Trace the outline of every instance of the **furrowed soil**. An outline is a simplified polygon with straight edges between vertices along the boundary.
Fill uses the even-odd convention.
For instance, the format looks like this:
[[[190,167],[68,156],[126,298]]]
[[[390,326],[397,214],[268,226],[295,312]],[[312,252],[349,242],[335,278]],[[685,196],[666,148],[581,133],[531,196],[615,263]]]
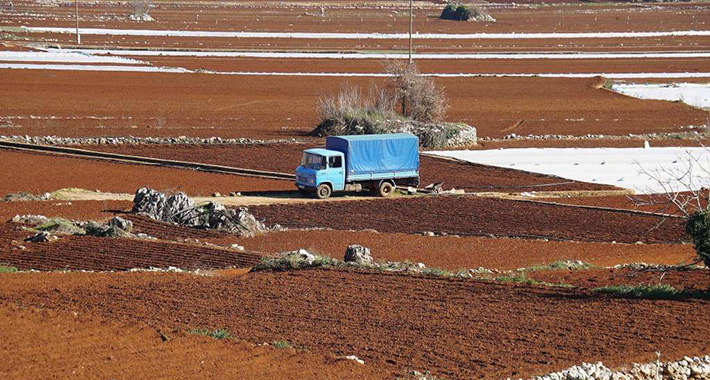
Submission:
[[[362,366],[350,360],[289,349],[280,350],[269,346],[259,346],[231,339],[218,340],[190,333],[157,330],[142,323],[114,321],[83,314],[34,308],[26,308],[4,305],[0,307],[0,333],[3,337],[0,347],[0,375],[5,378],[24,379],[57,378],[90,379],[102,378],[159,379],[190,379],[211,377],[226,379],[271,379],[275,378],[291,380],[310,379],[381,379],[384,374],[371,366]],[[163,342],[160,333],[170,340]]]
[[[0,221],[5,221],[10,219],[16,215],[43,215],[49,217],[61,217],[74,220],[87,220],[102,221],[110,219],[116,211],[124,211],[132,209],[132,202],[128,201],[72,201],[50,200],[48,201],[22,201],[4,202],[0,201]]]
[[[0,85],[8,90],[0,92],[0,115],[5,121],[4,135],[112,136],[152,136],[241,137],[267,139],[305,138],[317,123],[316,102],[322,94],[336,91],[347,82],[367,87],[372,83],[382,84],[382,78],[295,77],[241,76],[198,74],[130,73],[24,70],[6,70],[0,78]],[[597,88],[599,79],[545,78],[438,78],[438,83],[445,87],[451,107],[446,120],[471,124],[477,128],[479,136],[502,137],[510,134],[619,135],[659,132],[678,132],[691,125],[704,125],[707,117],[705,112],[680,103],[636,99]]]
[[[594,269],[526,271],[525,276],[531,279],[552,283],[558,283],[567,284],[583,288],[592,289],[608,286],[629,285],[633,286],[640,285],[655,285],[660,284],[669,285],[679,289],[706,291],[710,288],[710,273],[707,269],[671,270],[648,269],[644,270],[626,269]]]
[[[149,187],[159,190],[183,191],[190,195],[201,195],[208,196],[215,192],[226,194],[232,191],[250,191],[293,190],[293,182],[222,174],[209,173],[190,170],[144,165],[128,164],[44,154],[30,153],[0,149],[0,160],[3,164],[0,168],[0,177],[4,179],[0,184],[0,195],[21,192],[27,192],[38,194],[54,191],[65,188],[76,188],[133,194],[138,188]]]
[[[376,261],[421,262],[430,267],[452,270],[477,268],[482,267],[491,269],[506,270],[545,265],[560,260],[580,260],[598,266],[612,266],[620,264],[639,262],[658,264],[677,264],[686,262],[697,257],[691,244],[626,244],[561,242],[524,239],[513,239],[477,237],[421,236],[396,233],[386,233],[322,230],[294,230],[266,234],[248,238],[241,238],[235,241],[249,250],[269,254],[291,251],[303,248],[310,252],[342,259],[348,245],[357,244],[368,247]]]
[[[12,223],[4,223],[0,228],[0,263],[24,270],[32,269],[45,271],[63,270],[119,271],[137,268],[142,269],[175,267],[183,270],[235,268],[251,267],[261,260],[259,255],[220,248],[194,244],[184,244],[142,239],[58,235],[58,240],[42,243],[22,242],[25,238],[32,236],[35,232],[23,230],[22,226]]]
[[[189,146],[173,145],[123,145],[119,146],[103,145],[89,145],[82,147],[88,150],[93,150],[130,155],[144,156],[167,159],[200,162],[236,167],[289,173],[293,173],[300,162],[304,149],[316,146],[316,144],[268,144],[264,145],[245,145],[223,146],[193,145]],[[420,156],[421,185],[425,186],[429,184],[443,182],[443,187],[447,189],[454,188],[469,191],[510,191],[515,192],[539,190],[611,190],[616,188],[611,186],[573,181],[557,177],[525,172],[427,156]]]
[[[402,275],[326,270],[305,270],[279,273],[266,272],[209,277],[164,273],[93,274],[89,273],[0,274],[0,299],[6,304],[69,311],[125,322],[139,322],[162,331],[223,327],[232,332],[235,337],[254,343],[285,339],[316,354],[357,355],[369,366],[383,370],[393,377],[414,369],[430,372],[441,379],[526,377],[562,369],[578,363],[602,361],[611,367],[653,360],[660,349],[669,360],[706,353],[710,348],[708,302],[691,300],[684,302],[617,299],[591,295],[580,291],[477,282],[473,280],[433,278]]]
[[[255,206],[249,209],[257,218],[265,220],[269,224],[278,224],[291,228],[322,227],[340,230],[359,230],[372,229],[382,232],[394,233],[399,232],[416,234],[429,231],[439,233],[462,235],[487,235],[517,237],[540,237],[565,240],[594,241],[633,243],[640,241],[646,243],[661,243],[678,242],[684,239],[683,220],[675,218],[666,219],[652,215],[638,214],[621,211],[609,211],[518,201],[483,198],[472,196],[437,196],[351,202],[321,202],[299,205],[281,205]]]

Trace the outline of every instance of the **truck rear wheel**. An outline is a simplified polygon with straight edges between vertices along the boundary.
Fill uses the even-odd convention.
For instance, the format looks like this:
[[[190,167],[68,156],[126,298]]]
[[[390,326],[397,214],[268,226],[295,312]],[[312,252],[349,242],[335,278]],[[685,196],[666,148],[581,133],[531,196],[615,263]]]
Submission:
[[[329,198],[332,192],[332,191],[329,185],[325,184],[322,184],[317,187],[316,191],[316,195],[318,199],[325,199]]]
[[[394,187],[391,183],[387,182],[383,182],[380,184],[379,191],[379,195],[382,197],[391,197],[394,191]]]

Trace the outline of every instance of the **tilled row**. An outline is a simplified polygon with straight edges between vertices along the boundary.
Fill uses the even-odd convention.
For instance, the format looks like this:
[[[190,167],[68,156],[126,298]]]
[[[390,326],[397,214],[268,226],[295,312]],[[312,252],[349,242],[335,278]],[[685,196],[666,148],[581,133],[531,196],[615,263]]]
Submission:
[[[382,232],[422,233],[433,232],[442,234],[523,237],[585,241],[598,241],[628,243],[673,243],[685,240],[682,220],[634,213],[629,211],[613,211],[519,201],[484,198],[472,196],[436,196],[354,202],[317,202],[299,205],[284,204],[252,207],[251,212],[259,219],[271,224],[279,224],[286,227],[322,227],[343,230],[359,230],[372,229]]]
[[[0,227],[0,263],[16,267],[22,270],[40,270],[44,271],[59,270],[120,271],[138,269],[175,267],[186,270],[209,269],[216,269],[232,267],[245,268],[253,266],[260,261],[261,256],[255,254],[202,245],[140,239],[118,238],[104,238],[89,236],[61,236],[57,240],[40,243],[22,242],[30,234],[9,222]]]
[[[415,370],[444,379],[485,379],[522,378],[561,370],[582,362],[602,362],[612,367],[655,360],[655,351],[662,351],[665,358],[699,355],[710,350],[708,302],[693,300],[681,302],[619,299],[573,290],[486,283],[468,279],[437,278],[408,275],[332,270],[302,270],[286,272],[266,272],[208,277],[166,273],[136,273],[124,276],[93,273],[47,274],[39,278],[30,274],[5,275],[0,283],[0,300],[7,303],[82,312],[113,319],[144,322],[154,327],[180,330],[226,328],[237,338],[256,343],[285,340],[313,352],[355,356],[396,376]]]

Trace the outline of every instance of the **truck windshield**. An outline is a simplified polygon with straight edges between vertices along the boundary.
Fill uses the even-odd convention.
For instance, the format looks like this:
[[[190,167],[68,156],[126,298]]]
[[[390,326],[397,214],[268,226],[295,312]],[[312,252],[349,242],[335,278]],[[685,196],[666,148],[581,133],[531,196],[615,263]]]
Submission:
[[[322,170],[326,168],[326,157],[318,155],[309,153],[304,153],[303,158],[302,156],[301,166],[316,170]]]

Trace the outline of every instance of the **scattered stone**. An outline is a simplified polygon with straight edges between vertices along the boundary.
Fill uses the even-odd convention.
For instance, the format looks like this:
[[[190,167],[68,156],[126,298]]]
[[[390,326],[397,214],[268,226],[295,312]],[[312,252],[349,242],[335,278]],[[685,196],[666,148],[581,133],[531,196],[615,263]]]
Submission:
[[[25,192],[21,192],[19,193],[15,193],[9,194],[4,197],[4,202],[25,201],[41,201],[48,200],[52,197],[50,193],[45,193],[40,195],[36,195],[31,193]]]
[[[41,231],[23,240],[26,242],[36,243],[40,243],[47,242],[51,240],[52,236],[49,232],[43,231]]]
[[[347,262],[355,263],[359,265],[372,265],[374,261],[370,253],[370,249],[366,247],[359,245],[349,245],[346,250],[344,261]]]
[[[132,221],[124,219],[120,217],[116,216],[109,220],[108,225],[110,227],[118,228],[119,229],[124,231],[128,233],[132,232],[132,229],[133,225]]]
[[[232,244],[231,243],[230,248],[243,252],[245,251],[245,247],[238,244]]]
[[[304,249],[300,249],[296,251],[280,253],[279,255],[305,263],[307,265],[312,265],[316,258],[316,256],[310,253]]]
[[[215,197],[222,197],[221,193],[217,192],[214,193],[210,196]]]
[[[348,355],[350,356],[346,356],[345,359],[351,360],[355,361],[360,364],[363,365],[365,364],[364,360],[361,359],[354,355]]]

